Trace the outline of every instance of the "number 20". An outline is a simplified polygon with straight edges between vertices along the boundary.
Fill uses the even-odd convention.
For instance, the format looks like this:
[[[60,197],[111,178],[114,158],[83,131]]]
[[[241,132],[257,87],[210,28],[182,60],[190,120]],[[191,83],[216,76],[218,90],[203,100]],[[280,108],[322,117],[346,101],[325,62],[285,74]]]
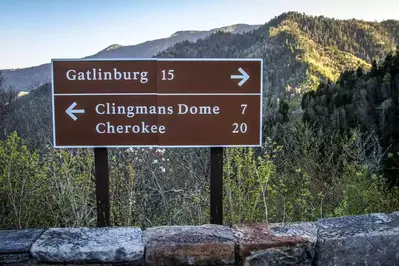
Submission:
[[[246,123],[241,123],[241,125],[237,124],[239,123],[234,123],[233,126],[234,129],[233,129],[232,133],[236,134],[239,133],[246,133],[248,128]]]

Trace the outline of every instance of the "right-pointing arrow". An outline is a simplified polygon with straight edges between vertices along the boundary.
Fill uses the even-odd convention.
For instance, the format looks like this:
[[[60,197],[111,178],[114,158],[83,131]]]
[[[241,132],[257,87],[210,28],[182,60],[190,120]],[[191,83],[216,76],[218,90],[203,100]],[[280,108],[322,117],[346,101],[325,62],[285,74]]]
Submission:
[[[240,86],[241,86],[248,80],[250,76],[240,67],[238,70],[241,74],[242,75],[231,75],[231,79],[241,79],[241,81],[237,84]]]
[[[74,102],[66,109],[66,113],[75,121],[78,119],[75,115],[75,114],[80,113],[85,113],[85,110],[83,109],[75,109],[74,111],[74,107],[78,104],[75,102]]]

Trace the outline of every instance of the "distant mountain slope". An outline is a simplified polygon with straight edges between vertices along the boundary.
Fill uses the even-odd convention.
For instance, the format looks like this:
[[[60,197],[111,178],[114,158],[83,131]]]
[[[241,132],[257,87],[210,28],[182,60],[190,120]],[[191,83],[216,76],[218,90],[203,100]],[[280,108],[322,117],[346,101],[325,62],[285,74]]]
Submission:
[[[42,84],[50,81],[50,64],[44,64],[42,65],[19,69],[10,69],[2,70],[2,73],[8,85],[10,85],[19,92],[22,91],[29,91],[36,88]]]
[[[123,46],[116,44],[110,46],[94,55],[86,57],[84,58],[122,58],[126,57],[137,58],[144,58],[151,57],[155,54],[174,45],[175,44],[186,40],[193,42],[201,38],[204,38],[218,31],[234,33],[241,33],[258,28],[260,25],[238,24],[215,29],[208,31],[179,31],[167,38],[149,41],[137,45]],[[8,84],[14,86],[17,91],[29,91],[33,88],[50,80],[50,64],[45,64],[43,65],[21,69],[9,70],[4,70],[3,74],[6,79]]]
[[[228,26],[208,31],[179,31],[171,35],[170,37],[156,40],[149,41],[136,45],[126,46],[122,46],[115,44],[105,49],[94,55],[87,57],[88,58],[116,58],[125,57],[127,54],[131,57],[151,57],[157,53],[170,47],[177,43],[184,41],[188,41],[193,42],[201,38],[205,38],[214,33],[218,31],[234,33],[234,34],[239,33],[250,31],[259,27],[260,25],[235,24],[237,25]]]

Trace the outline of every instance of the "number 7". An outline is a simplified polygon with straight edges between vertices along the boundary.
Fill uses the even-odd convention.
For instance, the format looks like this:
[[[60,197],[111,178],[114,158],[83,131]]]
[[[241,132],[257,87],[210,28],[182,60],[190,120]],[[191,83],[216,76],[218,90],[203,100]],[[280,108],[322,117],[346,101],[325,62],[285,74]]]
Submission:
[[[244,114],[247,107],[247,104],[241,104],[242,109],[243,107],[242,114]]]

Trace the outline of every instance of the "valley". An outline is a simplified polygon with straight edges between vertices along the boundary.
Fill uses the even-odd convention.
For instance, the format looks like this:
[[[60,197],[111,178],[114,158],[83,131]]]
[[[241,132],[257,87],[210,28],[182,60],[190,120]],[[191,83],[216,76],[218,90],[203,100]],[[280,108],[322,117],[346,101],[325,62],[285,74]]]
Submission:
[[[376,22],[357,20],[342,20],[321,16],[312,16],[297,12],[286,12],[261,25],[232,26],[220,31],[192,32],[181,31],[167,38],[130,46],[111,45],[91,58],[263,58],[263,140],[261,148],[225,148],[223,167],[225,222],[229,224],[252,222],[280,222],[312,221],[322,218],[365,213],[397,211],[399,207],[397,168],[398,137],[396,133],[398,118],[398,69],[399,21],[391,20]],[[21,207],[20,216],[16,216],[5,207],[0,207],[8,215],[0,216],[0,227],[71,226],[93,225],[95,211],[93,172],[94,155],[92,149],[52,149],[51,85],[49,81],[49,64],[40,66],[2,72],[7,84],[19,91],[31,91],[26,95],[18,97],[18,93],[2,90],[0,117],[0,167],[6,174],[0,175],[5,185],[0,190],[0,197]],[[116,225],[138,225],[144,228],[155,225],[202,224],[209,221],[209,190],[210,180],[209,149],[168,149],[164,150],[131,148],[127,149],[110,149],[110,183],[112,210],[112,223]],[[142,130],[152,135],[168,131],[164,128],[148,124],[121,123],[113,125],[101,121],[96,123],[99,134],[113,134],[121,136]],[[194,107],[181,101],[171,112],[180,111],[182,118],[189,119],[189,113],[203,113],[205,117],[222,114],[224,110],[215,106]],[[103,99],[98,105],[98,113],[112,112],[112,99]],[[133,116],[126,103],[126,108],[116,108],[115,113]],[[237,121],[236,129],[246,133],[247,127],[239,128]],[[22,215],[41,219],[21,219]],[[138,83],[142,74],[135,74]],[[21,171],[17,171],[15,166],[23,166]],[[170,109],[160,110],[168,115]],[[34,203],[41,208],[30,208]],[[22,190],[20,184],[30,187]]]

